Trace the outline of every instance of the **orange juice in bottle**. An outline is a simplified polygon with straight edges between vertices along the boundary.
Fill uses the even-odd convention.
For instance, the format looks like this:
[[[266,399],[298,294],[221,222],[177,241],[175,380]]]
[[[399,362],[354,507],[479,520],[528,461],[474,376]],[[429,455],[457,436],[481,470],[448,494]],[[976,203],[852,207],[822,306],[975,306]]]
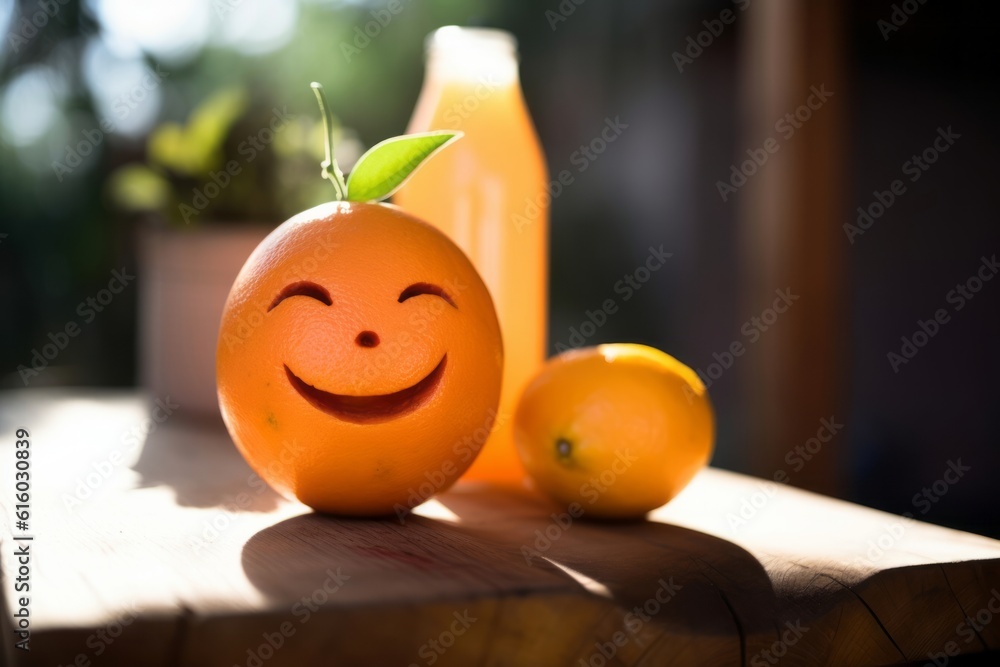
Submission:
[[[501,401],[494,430],[464,479],[517,482],[524,476],[512,439],[513,413],[518,396],[545,358],[548,280],[548,179],[543,153],[521,91],[518,73],[516,42],[511,34],[498,30],[448,26],[433,32],[428,39],[425,80],[408,131],[461,130],[466,136],[430,161],[407,182],[394,198],[394,203],[441,229],[467,253],[491,292],[502,330],[505,360]]]

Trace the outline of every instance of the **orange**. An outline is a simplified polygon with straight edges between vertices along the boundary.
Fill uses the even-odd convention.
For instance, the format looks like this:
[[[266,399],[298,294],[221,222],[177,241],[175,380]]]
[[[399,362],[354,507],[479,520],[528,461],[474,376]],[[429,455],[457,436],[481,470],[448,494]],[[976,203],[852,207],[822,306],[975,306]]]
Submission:
[[[660,350],[638,344],[610,344],[566,352],[550,360],[524,390],[515,413],[514,432],[519,454],[536,487],[564,507],[576,502],[584,516],[599,518],[632,518],[641,516],[674,498],[709,461],[714,441],[714,416],[705,387],[693,370]]]
[[[363,516],[402,513],[451,485],[473,461],[491,429],[499,399],[503,357],[498,322],[489,293],[467,257],[443,233],[396,208],[380,204],[334,202],[298,214],[274,230],[251,255],[235,281],[223,312],[217,354],[218,395],[223,418],[239,450],[257,473],[272,486],[322,512]]]

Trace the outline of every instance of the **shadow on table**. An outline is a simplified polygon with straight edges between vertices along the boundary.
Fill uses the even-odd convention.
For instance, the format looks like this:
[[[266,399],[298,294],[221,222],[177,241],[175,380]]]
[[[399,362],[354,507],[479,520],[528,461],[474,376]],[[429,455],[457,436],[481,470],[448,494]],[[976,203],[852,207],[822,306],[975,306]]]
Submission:
[[[231,506],[242,511],[265,512],[276,509],[281,497],[262,481],[249,467],[236,448],[221,421],[201,420],[197,421],[167,420],[147,435],[140,454],[132,469],[141,476],[140,488],[168,486],[173,488],[179,505],[192,507],[209,508],[219,506]]]
[[[769,577],[759,562],[748,552],[729,541],[678,526],[646,521],[619,523],[553,520],[553,507],[525,492],[482,487],[449,493],[436,499],[454,515],[451,521],[412,515],[402,523],[396,519],[366,520],[337,518],[313,513],[284,520],[255,534],[244,546],[241,563],[249,580],[279,606],[287,607],[313,595],[344,574],[349,577],[331,598],[331,605],[353,600],[376,603],[401,604],[487,597],[562,594],[609,600],[621,610],[641,610],[661,628],[668,627],[677,633],[721,637],[735,642],[746,633],[773,635],[780,612]],[[756,610],[754,618],[736,617],[739,608]]]

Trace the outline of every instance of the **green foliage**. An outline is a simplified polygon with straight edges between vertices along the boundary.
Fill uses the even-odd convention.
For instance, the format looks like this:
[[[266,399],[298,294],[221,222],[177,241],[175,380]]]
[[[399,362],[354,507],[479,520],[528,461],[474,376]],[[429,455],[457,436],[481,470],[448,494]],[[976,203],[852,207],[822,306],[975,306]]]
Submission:
[[[423,40],[430,31],[447,24],[493,24],[504,28],[511,10],[498,0],[475,3],[459,0],[422,3],[404,0],[399,11],[371,37],[364,33],[380,3],[306,2],[298,1],[299,16],[291,39],[275,51],[253,56],[226,46],[210,45],[188,61],[178,62],[147,60],[150,68],[161,66],[168,74],[159,86],[159,123],[138,146],[132,139],[112,132],[72,179],[73,184],[58,183],[66,209],[77,214],[51,223],[62,230],[79,225],[82,219],[101,221],[116,220],[106,209],[110,202],[117,213],[151,213],[176,224],[247,222],[277,224],[298,211],[331,199],[330,185],[316,178],[317,158],[322,159],[322,132],[306,82],[324,80],[346,130],[338,123],[331,129],[341,164],[347,169],[362,151],[359,137],[370,141],[403,133],[423,80]],[[39,219],[47,209],[32,187],[23,186],[33,175],[0,141],[11,168],[4,178],[8,209],[23,209],[25,219]],[[77,25],[79,0],[70,0],[60,15],[71,18],[72,35],[61,35],[62,22],[50,22],[45,31],[46,38],[59,36],[61,63],[81,59],[86,35],[97,35],[91,19]],[[102,121],[78,69],[66,68],[67,90],[81,91],[66,100],[66,111],[72,110],[75,124],[69,129],[98,127]],[[266,127],[273,108],[287,109],[290,119],[272,143],[253,153],[253,161],[239,151],[246,139]],[[214,185],[211,175],[235,159],[241,172],[186,223],[181,211]],[[55,51],[41,48],[47,42],[38,39],[16,58],[21,67],[33,62],[56,64]],[[53,133],[57,153],[72,135]],[[217,20],[237,20],[238,5]]]
[[[228,87],[212,95],[194,109],[186,126],[173,122],[163,123],[150,134],[147,146],[148,157],[151,162],[186,176],[199,177],[207,176],[211,170],[219,168],[223,162],[223,143],[236,120],[246,111],[248,102],[246,93],[241,87]]]

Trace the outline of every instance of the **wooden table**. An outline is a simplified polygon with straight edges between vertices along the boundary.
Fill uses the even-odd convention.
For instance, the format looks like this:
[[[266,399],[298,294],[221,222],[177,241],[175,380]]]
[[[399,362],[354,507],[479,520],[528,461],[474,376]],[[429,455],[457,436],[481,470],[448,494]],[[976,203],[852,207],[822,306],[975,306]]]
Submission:
[[[4,657],[9,665],[247,665],[752,665],[843,665],[943,661],[948,653],[979,654],[1000,648],[1000,541],[921,523],[721,470],[708,469],[679,497],[641,522],[623,524],[570,521],[555,508],[527,491],[463,485],[425,505],[405,522],[338,519],[317,515],[274,494],[250,473],[219,424],[185,424],[181,409],[144,438],[150,412],[136,394],[26,390],[0,397],[2,493],[0,503]],[[30,430],[31,515],[27,532],[15,527],[13,478],[16,428]],[[12,627],[20,604],[13,588],[20,566],[14,554],[24,544],[30,544],[30,652],[14,649]]]

